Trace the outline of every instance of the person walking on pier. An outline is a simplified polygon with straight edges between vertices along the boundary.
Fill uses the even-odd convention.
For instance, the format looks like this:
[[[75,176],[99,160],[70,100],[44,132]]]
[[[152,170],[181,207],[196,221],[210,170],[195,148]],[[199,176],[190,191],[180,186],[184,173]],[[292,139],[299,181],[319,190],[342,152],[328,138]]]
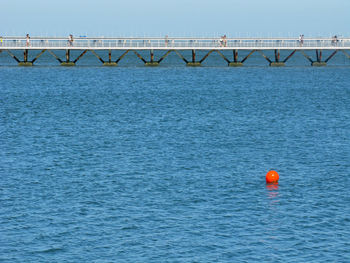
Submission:
[[[302,46],[303,46],[304,40],[304,35],[303,34],[299,36],[299,45]]]
[[[220,47],[226,47],[227,45],[227,39],[226,35],[225,35],[221,36],[221,37],[219,41]]]
[[[168,35],[166,35],[165,38],[165,47],[167,47],[169,42]]]
[[[336,46],[338,42],[338,38],[337,35],[334,35],[332,39],[332,41],[331,41],[333,46]]]
[[[70,34],[68,40],[68,42],[69,46],[73,46],[73,40],[74,42],[73,36],[74,35]]]
[[[0,46],[4,45],[3,44],[3,39],[1,35],[0,37]]]
[[[227,45],[227,38],[226,33],[223,37],[223,46],[226,47]]]
[[[30,46],[30,38],[29,34],[26,34],[26,45],[27,47]]]

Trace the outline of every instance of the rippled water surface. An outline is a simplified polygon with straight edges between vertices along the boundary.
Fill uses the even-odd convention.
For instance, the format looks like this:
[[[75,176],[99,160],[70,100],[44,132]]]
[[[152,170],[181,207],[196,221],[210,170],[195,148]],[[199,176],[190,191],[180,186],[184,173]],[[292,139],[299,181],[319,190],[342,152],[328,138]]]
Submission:
[[[227,68],[223,67],[188,68],[182,66],[152,68],[136,67],[119,67],[115,68],[87,67],[64,68],[53,66],[38,66],[31,68],[1,66],[0,74],[0,262],[254,262],[350,262],[350,68],[342,66],[321,68],[303,67],[270,68],[264,67]],[[265,174],[271,168],[280,173],[279,186],[265,186]]]

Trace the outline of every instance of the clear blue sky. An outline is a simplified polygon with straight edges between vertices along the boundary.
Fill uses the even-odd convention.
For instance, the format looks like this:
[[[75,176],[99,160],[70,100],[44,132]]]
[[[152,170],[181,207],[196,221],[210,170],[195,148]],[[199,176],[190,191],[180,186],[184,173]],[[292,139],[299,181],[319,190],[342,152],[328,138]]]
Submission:
[[[100,36],[162,36],[166,35],[173,36],[217,36],[225,33],[229,36],[297,36],[302,33],[306,36],[328,36],[332,34],[337,34],[343,36],[350,36],[350,0],[171,0],[56,0],[0,0],[0,35],[23,35],[28,32],[30,35],[65,36],[71,33],[75,35]]]

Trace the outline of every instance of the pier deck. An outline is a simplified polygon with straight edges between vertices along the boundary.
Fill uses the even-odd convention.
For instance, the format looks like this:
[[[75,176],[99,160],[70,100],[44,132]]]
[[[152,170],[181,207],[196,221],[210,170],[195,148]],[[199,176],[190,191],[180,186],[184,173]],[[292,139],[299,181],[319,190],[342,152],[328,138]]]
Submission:
[[[6,51],[13,58],[22,66],[30,66],[46,51],[58,60],[62,66],[74,66],[77,61],[89,51],[93,53],[105,66],[116,66],[121,59],[129,52],[133,52],[139,58],[148,66],[156,66],[172,52],[174,52],[189,66],[200,66],[203,61],[213,52],[217,53],[227,62],[229,66],[242,66],[249,56],[255,52],[259,52],[268,61],[271,66],[283,66],[296,52],[300,52],[314,66],[325,66],[330,59],[339,51],[350,57],[346,50],[350,50],[350,38],[304,38],[302,42],[297,38],[186,38],[169,37],[161,38],[135,38],[131,37],[117,38],[96,37],[98,38],[82,37],[74,38],[73,42],[69,41],[67,37],[30,37],[29,43],[25,37],[2,37],[0,40],[0,52]],[[103,60],[95,51],[101,50],[108,51],[108,61]],[[123,55],[113,60],[111,54],[112,50],[120,50],[124,51]],[[66,53],[65,59],[61,59],[52,51],[65,49]],[[34,59],[29,60],[29,50],[42,50]],[[73,50],[81,50],[82,52],[78,57],[72,60],[69,52]],[[166,53],[157,60],[154,59],[154,50],[162,50]],[[150,59],[143,58],[137,51],[143,51],[147,49],[150,53]],[[185,50],[191,50],[192,54],[191,59],[186,59],[180,52]],[[23,59],[20,59],[11,52],[14,50],[23,50]],[[200,50],[208,52],[204,57],[198,60],[195,53]],[[280,50],[290,50],[290,54],[285,58],[281,59],[280,54]],[[316,55],[314,59],[307,55],[303,50],[314,50]],[[269,58],[263,52],[266,50],[274,50],[274,58]],[[238,52],[243,50],[251,52],[248,55],[239,59]],[[324,59],[322,57],[322,50],[331,50],[331,55]],[[233,58],[230,59],[222,53],[230,49],[233,53]]]

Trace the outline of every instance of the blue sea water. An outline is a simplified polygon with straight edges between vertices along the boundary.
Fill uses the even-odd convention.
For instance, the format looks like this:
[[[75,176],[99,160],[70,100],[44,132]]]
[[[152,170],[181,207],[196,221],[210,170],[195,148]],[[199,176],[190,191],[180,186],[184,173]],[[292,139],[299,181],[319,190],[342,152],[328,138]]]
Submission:
[[[350,68],[346,66],[319,68],[301,66],[281,68],[257,67],[232,68],[222,67],[187,68],[183,66],[151,68],[129,66],[113,68],[86,66],[67,68],[52,66],[38,66],[31,68],[0,66],[0,262],[284,262],[350,262]],[[278,170],[281,179],[277,186],[266,186],[265,175],[269,169]]]

